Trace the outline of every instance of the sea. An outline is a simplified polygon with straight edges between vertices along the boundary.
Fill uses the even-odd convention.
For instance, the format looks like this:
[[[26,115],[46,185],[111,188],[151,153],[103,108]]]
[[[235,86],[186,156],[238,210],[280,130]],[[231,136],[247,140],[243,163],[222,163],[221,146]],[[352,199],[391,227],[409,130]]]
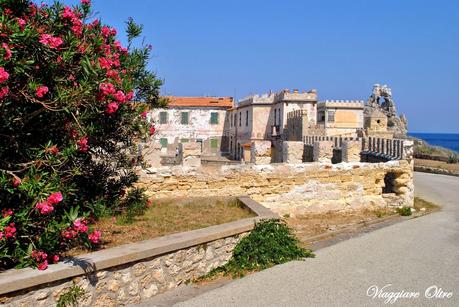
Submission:
[[[453,150],[459,153],[459,134],[435,133],[408,133],[408,135],[421,139],[425,140],[428,143],[432,145],[439,146],[452,150]]]

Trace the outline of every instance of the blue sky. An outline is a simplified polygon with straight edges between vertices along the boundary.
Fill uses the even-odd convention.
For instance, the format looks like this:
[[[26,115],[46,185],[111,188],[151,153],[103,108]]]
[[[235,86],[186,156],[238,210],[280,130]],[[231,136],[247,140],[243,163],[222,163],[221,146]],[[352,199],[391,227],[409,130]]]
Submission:
[[[204,0],[161,0],[93,0],[94,9],[103,22],[121,29],[129,16],[144,25],[145,40],[154,46],[151,67],[165,82],[162,94],[194,96],[201,95],[234,96],[240,98],[249,94],[280,90],[284,88],[317,89],[320,99],[367,99],[374,83],[386,83],[391,87],[398,111],[407,114],[410,132],[459,132],[459,1],[389,0],[380,1],[362,0],[329,0],[311,1],[289,0],[234,0],[230,1]],[[76,1],[64,1],[74,5]]]

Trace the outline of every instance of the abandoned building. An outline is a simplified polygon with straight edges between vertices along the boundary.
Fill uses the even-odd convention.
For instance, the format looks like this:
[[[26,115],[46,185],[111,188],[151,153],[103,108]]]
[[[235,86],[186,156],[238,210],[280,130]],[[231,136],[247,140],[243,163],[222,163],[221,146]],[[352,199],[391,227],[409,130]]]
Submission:
[[[235,160],[250,161],[254,142],[265,141],[265,147],[269,143],[271,162],[283,162],[283,142],[288,141],[297,141],[305,143],[317,140],[333,140],[336,148],[342,145],[342,138],[353,140],[362,139],[362,146],[368,145],[370,138],[383,138],[389,140],[396,136],[401,138],[406,130],[406,120],[403,115],[398,117],[395,112],[395,105],[392,100],[390,88],[376,84],[367,103],[360,100],[331,100],[319,101],[316,90],[303,91],[286,89],[276,93],[271,92],[267,94],[251,96],[241,99],[236,105],[231,97],[169,97],[168,108],[151,110],[150,115],[158,129],[153,138],[162,156],[177,156],[179,144],[190,142],[198,142],[203,156],[220,156]]]
[[[175,154],[179,144],[191,141],[199,142],[202,147],[202,151],[206,154],[219,154],[221,151],[222,140],[226,117],[227,110],[233,107],[233,99],[230,97],[168,97],[168,108],[153,109],[150,114],[151,118],[157,127],[157,131],[154,136],[155,141],[159,143],[163,154]]]

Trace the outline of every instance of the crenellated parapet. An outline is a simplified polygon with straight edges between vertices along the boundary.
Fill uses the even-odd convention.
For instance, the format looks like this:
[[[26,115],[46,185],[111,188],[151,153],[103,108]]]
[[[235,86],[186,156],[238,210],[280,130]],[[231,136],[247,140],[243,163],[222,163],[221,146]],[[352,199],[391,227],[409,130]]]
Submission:
[[[322,107],[333,108],[333,107],[338,108],[345,108],[362,109],[364,108],[365,102],[362,100],[324,100],[326,101],[321,101],[318,103],[318,107]]]

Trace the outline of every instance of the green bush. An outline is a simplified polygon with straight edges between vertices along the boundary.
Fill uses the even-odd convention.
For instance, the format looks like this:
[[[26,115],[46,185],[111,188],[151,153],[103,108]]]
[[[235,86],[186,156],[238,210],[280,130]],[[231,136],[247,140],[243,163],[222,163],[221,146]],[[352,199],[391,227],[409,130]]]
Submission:
[[[458,163],[458,161],[459,159],[457,154],[453,153],[450,156],[449,154],[448,160],[447,162],[451,164]]]
[[[396,209],[398,213],[402,216],[411,216],[412,214],[411,208],[406,206],[399,208]]]
[[[310,257],[314,257],[314,254],[309,250],[304,249],[298,246],[299,242],[293,234],[291,229],[284,223],[273,219],[269,220],[264,220],[256,224],[251,233],[242,239],[233,250],[232,258],[224,265],[215,269],[207,275],[210,277],[219,273],[235,276],[241,276],[250,271],[256,271],[265,269],[275,265],[284,263],[295,260],[299,260]]]

